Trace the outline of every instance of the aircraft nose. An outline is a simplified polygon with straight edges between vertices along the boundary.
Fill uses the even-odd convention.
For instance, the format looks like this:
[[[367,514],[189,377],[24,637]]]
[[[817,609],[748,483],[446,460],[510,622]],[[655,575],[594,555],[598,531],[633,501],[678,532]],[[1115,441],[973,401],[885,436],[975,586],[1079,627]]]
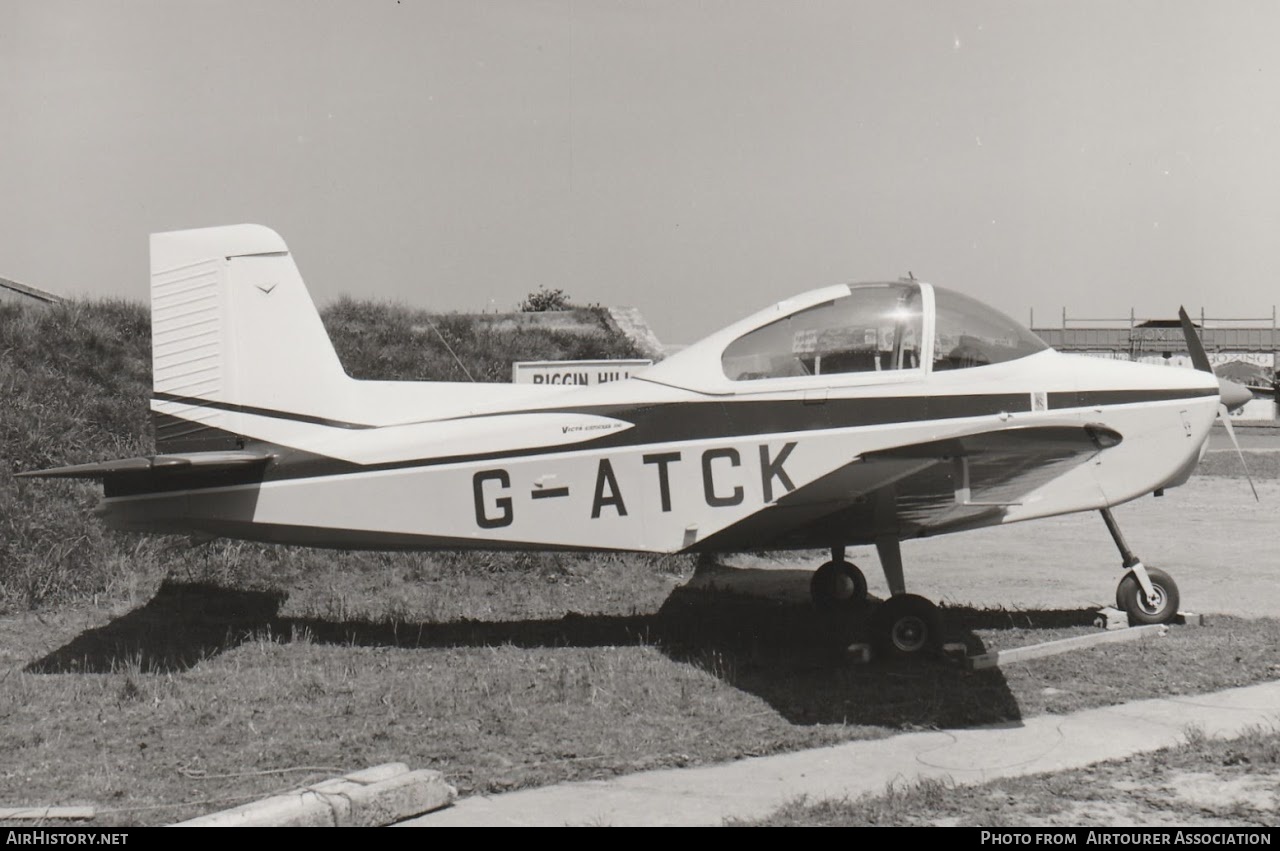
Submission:
[[[1253,394],[1247,387],[1224,378],[1219,378],[1220,394],[1220,402],[1227,407],[1228,411],[1233,412],[1237,410],[1253,399]]]

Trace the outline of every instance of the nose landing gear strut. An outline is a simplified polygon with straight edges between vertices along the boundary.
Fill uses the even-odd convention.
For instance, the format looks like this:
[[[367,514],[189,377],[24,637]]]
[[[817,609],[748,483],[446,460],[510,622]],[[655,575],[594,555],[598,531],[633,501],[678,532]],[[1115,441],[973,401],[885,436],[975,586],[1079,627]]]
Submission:
[[[1100,512],[1119,551],[1126,571],[1116,589],[1116,606],[1125,611],[1133,624],[1157,624],[1171,622],[1177,614],[1180,601],[1178,588],[1171,576],[1159,569],[1145,567],[1129,548],[1109,508],[1103,508]]]

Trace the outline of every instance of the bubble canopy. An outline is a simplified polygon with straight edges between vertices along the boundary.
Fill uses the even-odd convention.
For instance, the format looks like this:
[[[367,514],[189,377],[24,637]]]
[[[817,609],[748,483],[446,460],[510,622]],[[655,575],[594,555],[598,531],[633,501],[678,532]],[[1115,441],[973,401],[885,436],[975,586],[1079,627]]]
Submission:
[[[725,376],[734,381],[918,368],[920,364],[920,341],[923,335],[923,311],[920,287],[914,284],[888,284],[850,288],[849,294],[798,311],[738,337],[725,348],[721,360]]]
[[[932,370],[972,368],[1011,361],[1048,349],[1048,345],[1029,329],[1001,312],[966,295],[934,286],[935,323]]]
[[[914,281],[830,286],[778,304],[722,331],[646,371],[645,379],[681,386],[722,384],[721,392],[742,392],[776,386],[844,381],[902,380],[932,371],[972,369],[1020,359],[1048,349],[1047,345],[1027,328],[1001,312],[964,294]]]

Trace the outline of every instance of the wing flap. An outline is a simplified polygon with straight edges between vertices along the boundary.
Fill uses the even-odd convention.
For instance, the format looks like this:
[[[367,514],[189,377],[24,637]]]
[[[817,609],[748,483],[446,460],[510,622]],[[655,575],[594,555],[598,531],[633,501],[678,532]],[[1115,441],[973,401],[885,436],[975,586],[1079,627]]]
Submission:
[[[1119,432],[1100,424],[1088,424],[1081,426],[1052,425],[1038,426],[1022,426],[985,432],[953,438],[895,447],[866,454],[865,458],[926,458],[945,460],[959,457],[998,456],[1057,456],[1063,454],[1072,455],[1081,452],[1091,453],[1120,444],[1122,436]]]
[[[1023,426],[968,435],[956,439],[896,448],[866,456],[870,463],[887,461],[901,456],[933,458],[933,466],[904,481],[895,490],[897,520],[908,528],[937,530],[1019,505],[1027,496],[1107,448],[1117,445],[1123,440],[1121,433],[1100,424]]]

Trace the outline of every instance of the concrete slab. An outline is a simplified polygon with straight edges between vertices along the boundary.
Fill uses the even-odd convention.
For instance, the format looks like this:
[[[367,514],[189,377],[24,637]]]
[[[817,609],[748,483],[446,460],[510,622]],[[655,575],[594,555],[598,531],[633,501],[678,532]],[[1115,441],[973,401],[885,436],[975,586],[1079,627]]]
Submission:
[[[274,796],[179,823],[174,827],[235,827],[252,826],[337,827],[380,826],[445,806],[456,797],[456,790],[444,782],[440,771],[411,770],[403,763],[387,763],[314,784],[303,789]]]
[[[1105,631],[1005,650],[999,650],[967,658],[965,663],[970,670],[978,670],[1025,662],[1063,653],[1092,647],[1102,644],[1130,642],[1149,638],[1162,637],[1168,633],[1168,627],[1162,624],[1130,627],[1117,631],[1109,628]]]
[[[1252,726],[1280,724],[1280,680],[1211,694],[1140,701],[1065,715],[1037,716],[1019,724],[909,734],[706,767],[645,772],[603,781],[571,783],[492,796],[475,796],[458,801],[454,806],[405,822],[403,826],[719,825],[726,819],[758,817],[801,795],[819,799],[882,793],[887,785],[925,777],[946,778],[958,783],[979,783],[995,778],[1070,769],[1181,743],[1190,726],[1221,738],[1239,734]]]

